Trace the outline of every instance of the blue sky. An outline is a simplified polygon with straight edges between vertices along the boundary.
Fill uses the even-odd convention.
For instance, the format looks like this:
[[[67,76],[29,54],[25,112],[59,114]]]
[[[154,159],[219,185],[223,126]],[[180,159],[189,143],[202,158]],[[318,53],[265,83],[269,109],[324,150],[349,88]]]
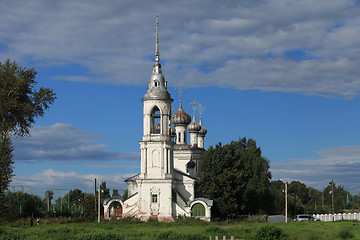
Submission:
[[[15,148],[15,174],[12,184],[19,191],[23,185],[27,191],[41,195],[46,189],[54,189],[56,194],[63,194],[68,189],[79,188],[88,192],[93,191],[93,179],[102,177],[111,189],[126,190],[123,180],[139,172],[140,160],[139,142],[142,136],[142,98],[146,91],[154,60],[155,30],[155,15],[159,12],[160,57],[164,75],[169,85],[169,92],[174,100],[173,107],[177,111],[179,100],[175,88],[181,82],[186,89],[183,93],[183,105],[188,114],[192,113],[190,103],[194,98],[205,107],[203,122],[208,131],[205,141],[206,147],[220,142],[224,144],[241,137],[254,138],[270,162],[273,179],[297,180],[322,190],[332,179],[356,195],[360,190],[360,129],[359,125],[360,55],[360,7],[357,1],[346,0],[290,1],[165,1],[157,3],[146,1],[70,1],[20,0],[16,1],[3,1],[0,5],[0,51],[0,62],[10,58],[21,65],[36,68],[39,85],[53,88],[58,98],[49,112],[34,125],[31,138],[13,139]]]

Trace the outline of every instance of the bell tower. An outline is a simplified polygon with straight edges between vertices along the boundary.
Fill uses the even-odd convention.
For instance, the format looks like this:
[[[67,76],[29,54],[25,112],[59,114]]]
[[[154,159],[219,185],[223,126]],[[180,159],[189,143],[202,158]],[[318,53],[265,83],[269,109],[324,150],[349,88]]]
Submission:
[[[148,88],[146,94],[142,100],[143,104],[143,138],[140,143],[141,153],[141,172],[137,181],[140,196],[139,209],[141,215],[143,212],[143,218],[172,218],[172,204],[171,199],[173,179],[172,180],[173,166],[173,148],[174,144],[172,140],[171,125],[170,119],[171,117],[171,103],[173,102],[167,89],[167,83],[162,73],[159,51],[158,22],[158,16],[156,22],[155,60],[151,77],[148,83]]]
[[[158,19],[157,17],[156,25],[155,63],[153,69],[152,75],[148,84],[148,89],[143,99],[143,141],[140,142],[142,154],[141,157],[141,176],[144,178],[166,178],[171,172],[171,160],[173,143],[171,139],[170,125],[171,111],[171,104],[173,100],[167,90],[167,83],[162,73],[160,61],[159,50],[158,27]]]

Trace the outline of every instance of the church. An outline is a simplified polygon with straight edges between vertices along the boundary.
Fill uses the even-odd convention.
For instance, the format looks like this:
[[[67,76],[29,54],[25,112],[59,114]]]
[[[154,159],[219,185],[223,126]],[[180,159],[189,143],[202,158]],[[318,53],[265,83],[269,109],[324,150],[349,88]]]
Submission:
[[[148,88],[142,100],[143,104],[143,138],[140,142],[141,154],[141,172],[125,181],[128,186],[128,198],[124,201],[120,195],[104,200],[104,218],[109,219],[113,217],[134,217],[145,221],[151,218],[166,222],[172,221],[179,216],[194,217],[210,221],[213,201],[205,198],[195,198],[195,184],[199,179],[199,165],[204,153],[204,139],[207,132],[206,128],[202,125],[201,116],[202,108],[198,109],[200,113],[199,123],[195,120],[196,110],[196,103],[192,103],[194,111],[193,119],[182,107],[181,98],[181,84],[180,88],[180,108],[172,115],[171,105],[173,101],[167,89],[167,82],[163,76],[160,62],[158,28],[158,17],[156,23],[155,60],[152,74],[148,83]],[[188,144],[188,134],[190,138]]]

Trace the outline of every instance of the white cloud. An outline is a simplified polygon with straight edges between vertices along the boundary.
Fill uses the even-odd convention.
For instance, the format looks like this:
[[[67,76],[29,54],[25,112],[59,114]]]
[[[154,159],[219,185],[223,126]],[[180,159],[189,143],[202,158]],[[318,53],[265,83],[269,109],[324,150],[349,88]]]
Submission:
[[[351,98],[358,94],[360,87],[359,67],[360,59],[360,32],[358,27],[360,22],[360,7],[355,0],[320,0],[314,5],[314,1],[220,1],[187,1],[183,2],[167,1],[157,6],[146,0],[136,2],[112,1],[108,2],[71,0],[58,2],[41,0],[24,1],[7,1],[0,6],[0,21],[4,23],[0,27],[0,59],[11,57],[21,61],[33,61],[47,65],[76,63],[88,69],[90,76],[57,76],[53,78],[71,81],[93,81],[117,84],[144,84],[151,71],[151,59],[154,49],[154,20],[155,10],[159,9],[160,21],[160,51],[163,61],[165,77],[172,80],[168,83],[175,85],[181,81],[190,86],[214,86],[231,87],[239,89],[259,89],[265,91],[295,92],[304,94],[335,95]],[[302,49],[315,58],[302,61],[291,60],[282,53],[295,49]]]
[[[271,163],[271,170],[274,179],[286,179],[297,180],[305,183],[306,185],[316,187],[314,188],[323,189],[333,178],[336,184],[344,186],[346,190],[350,191],[353,194],[357,194],[360,190],[360,177],[359,173],[360,169],[360,146],[346,146],[342,147],[337,147],[318,150],[319,158],[313,159],[295,159],[284,162],[279,162]]]
[[[90,131],[80,130],[69,124],[57,123],[50,126],[34,126],[31,130],[31,138],[21,138],[23,139],[14,138],[14,161],[33,160],[43,160],[66,161],[82,160],[83,161],[112,160],[122,160],[120,159],[136,160],[140,160],[140,153],[136,152],[114,152],[107,150],[109,146],[105,144],[96,143],[94,140],[102,139],[102,137],[95,133]]]

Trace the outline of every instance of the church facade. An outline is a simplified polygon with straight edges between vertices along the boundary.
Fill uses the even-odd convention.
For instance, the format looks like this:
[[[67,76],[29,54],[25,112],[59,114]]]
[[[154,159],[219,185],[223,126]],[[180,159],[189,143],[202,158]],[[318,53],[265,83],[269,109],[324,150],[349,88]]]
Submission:
[[[155,61],[152,74],[148,83],[148,88],[142,100],[143,104],[143,138],[140,142],[141,154],[141,172],[125,181],[128,185],[128,198],[124,201],[121,196],[115,196],[104,201],[104,218],[108,219],[112,217],[135,217],[145,221],[151,218],[161,221],[173,221],[177,216],[196,217],[210,222],[213,201],[205,198],[195,198],[195,184],[198,180],[199,164],[204,154],[204,140],[207,130],[202,124],[201,117],[198,123],[195,118],[195,107],[193,119],[189,116],[182,107],[180,93],[180,108],[172,115],[171,105],[173,101],[167,89],[167,83],[162,73],[159,51],[158,24],[157,19],[156,28]]]

